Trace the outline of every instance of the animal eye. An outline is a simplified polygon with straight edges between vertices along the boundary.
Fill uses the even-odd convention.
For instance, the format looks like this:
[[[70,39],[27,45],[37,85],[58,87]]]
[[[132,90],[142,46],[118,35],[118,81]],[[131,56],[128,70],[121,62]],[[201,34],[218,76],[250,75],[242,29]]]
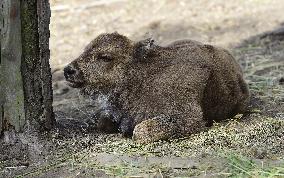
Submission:
[[[98,57],[99,60],[101,60],[105,62],[109,62],[113,60],[113,57],[109,54],[100,54]]]

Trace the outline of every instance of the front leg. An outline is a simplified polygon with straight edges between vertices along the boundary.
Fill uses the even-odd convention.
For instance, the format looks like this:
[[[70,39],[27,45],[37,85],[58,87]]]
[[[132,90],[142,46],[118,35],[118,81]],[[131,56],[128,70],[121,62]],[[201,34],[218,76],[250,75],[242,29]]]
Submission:
[[[135,126],[133,133],[133,139],[140,143],[147,143],[154,142],[160,140],[166,140],[172,138],[184,136],[188,136],[194,133],[198,132],[202,130],[206,127],[206,122],[203,118],[203,113],[200,105],[195,102],[191,102],[193,103],[188,103],[188,112],[182,113],[171,117],[167,116],[160,116],[150,119],[146,120]]]
[[[175,137],[178,132],[178,127],[176,122],[168,116],[160,115],[162,116],[154,117],[154,118],[143,121],[137,125],[135,127],[133,133],[133,138],[136,142],[141,143],[149,143],[154,142],[160,140],[166,140]]]

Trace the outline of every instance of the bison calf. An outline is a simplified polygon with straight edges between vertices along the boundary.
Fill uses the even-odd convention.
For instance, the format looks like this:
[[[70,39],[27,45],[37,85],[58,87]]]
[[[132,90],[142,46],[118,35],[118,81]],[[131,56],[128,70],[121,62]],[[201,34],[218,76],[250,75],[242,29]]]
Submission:
[[[79,57],[65,67],[64,72],[67,81],[73,87],[80,88],[85,94],[90,95],[102,105],[97,117],[103,117],[99,122],[110,122],[114,125],[113,129],[117,129],[125,135],[132,135],[135,140],[142,143],[147,143],[163,139],[185,136],[199,131],[207,125],[211,125],[213,121],[219,121],[233,116],[244,111],[247,105],[249,97],[248,87],[243,78],[242,72],[240,67],[232,56],[226,50],[197,42],[189,40],[177,41],[165,47],[156,45],[152,39],[148,39],[136,42],[132,41],[126,37],[117,33],[102,34],[93,40]]]

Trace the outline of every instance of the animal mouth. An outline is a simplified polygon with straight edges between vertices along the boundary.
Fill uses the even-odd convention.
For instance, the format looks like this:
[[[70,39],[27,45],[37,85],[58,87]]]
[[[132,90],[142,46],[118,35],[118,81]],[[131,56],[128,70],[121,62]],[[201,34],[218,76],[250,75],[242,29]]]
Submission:
[[[82,75],[69,75],[64,73],[65,78],[67,85],[69,85],[71,87],[76,88],[80,88],[84,86],[85,85],[85,81]]]

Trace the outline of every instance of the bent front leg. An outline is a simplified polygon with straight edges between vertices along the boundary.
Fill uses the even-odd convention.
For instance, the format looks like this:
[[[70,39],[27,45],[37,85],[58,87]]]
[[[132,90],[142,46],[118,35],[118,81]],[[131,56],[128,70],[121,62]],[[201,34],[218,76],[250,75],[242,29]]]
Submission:
[[[206,122],[203,118],[203,113],[200,105],[195,102],[191,102],[193,103],[188,103],[188,112],[170,116],[160,116],[149,119],[142,122],[135,127],[133,133],[133,139],[140,143],[147,143],[154,142],[160,140],[165,140],[178,137],[187,136],[198,132],[202,130],[206,127]]]
[[[178,127],[176,123],[173,119],[168,116],[166,116],[162,115],[162,116],[155,117],[144,121],[135,126],[133,133],[133,138],[136,142],[141,143],[149,143],[154,142],[160,140],[166,140],[175,137],[178,129]]]

